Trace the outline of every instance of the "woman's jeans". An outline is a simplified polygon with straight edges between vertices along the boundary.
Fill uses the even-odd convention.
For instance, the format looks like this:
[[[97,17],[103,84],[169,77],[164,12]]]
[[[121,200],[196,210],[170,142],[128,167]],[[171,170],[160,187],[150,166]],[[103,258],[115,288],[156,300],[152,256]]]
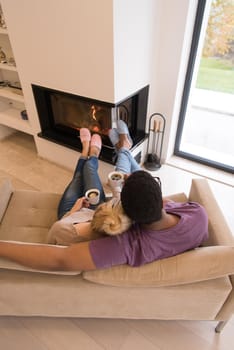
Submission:
[[[92,155],[89,159],[81,157],[78,161],[72,180],[67,187],[60,201],[58,208],[58,219],[61,219],[67,212],[71,210],[78,198],[85,196],[85,192],[91,188],[95,188],[99,189],[100,193],[100,203],[105,202],[105,194],[102,185],[101,181],[98,174],[98,158]],[[129,174],[136,171],[141,169],[139,165],[133,157],[128,149],[122,148],[118,152],[118,158],[116,163],[115,170],[124,173]],[[97,206],[90,206],[91,209],[95,209]]]
[[[115,170],[126,174],[130,174],[136,171],[141,170],[141,168],[140,166],[133,157],[131,153],[128,149],[124,148],[120,148],[118,151],[118,156],[115,168]]]
[[[80,157],[76,166],[72,180],[67,187],[64,192],[59,204],[58,209],[58,214],[57,212],[58,219],[61,219],[67,212],[71,210],[78,198],[85,196],[85,192],[91,188],[95,188],[99,189],[100,193],[100,203],[105,201],[105,196],[101,181],[98,174],[98,157],[92,156],[88,159]],[[90,206],[90,209],[95,209],[97,206]]]

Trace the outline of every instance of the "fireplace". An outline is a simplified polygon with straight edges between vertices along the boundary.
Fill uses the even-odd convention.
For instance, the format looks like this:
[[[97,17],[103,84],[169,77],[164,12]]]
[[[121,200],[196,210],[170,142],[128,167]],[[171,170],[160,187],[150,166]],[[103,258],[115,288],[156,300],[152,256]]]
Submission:
[[[32,88],[38,113],[41,129],[41,131],[38,136],[76,150],[81,151],[81,144],[79,136],[79,129],[86,126],[93,133],[98,133],[102,138],[103,147],[99,158],[110,163],[115,163],[115,155],[114,148],[111,143],[108,136],[108,130],[115,126],[118,119],[124,120],[128,125],[133,141],[134,148],[144,141],[146,136],[145,129],[147,110],[149,86],[143,88],[132,95],[121,101],[116,104],[105,102],[52,89],[46,87],[38,86],[33,84]]]

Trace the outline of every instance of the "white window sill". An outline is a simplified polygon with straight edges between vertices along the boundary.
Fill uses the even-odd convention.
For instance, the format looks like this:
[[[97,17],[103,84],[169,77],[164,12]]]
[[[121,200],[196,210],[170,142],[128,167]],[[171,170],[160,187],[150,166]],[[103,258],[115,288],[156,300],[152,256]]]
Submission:
[[[197,175],[202,176],[215,181],[228,185],[232,187],[234,186],[234,178],[233,174],[220,170],[195,162],[175,156],[170,157],[165,163],[166,164],[174,167]]]

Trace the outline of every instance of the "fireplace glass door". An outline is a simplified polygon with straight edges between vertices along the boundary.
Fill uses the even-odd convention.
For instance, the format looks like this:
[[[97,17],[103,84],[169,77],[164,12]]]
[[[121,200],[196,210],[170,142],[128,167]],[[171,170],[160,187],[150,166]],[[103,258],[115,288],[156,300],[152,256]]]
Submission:
[[[92,133],[98,133],[102,138],[102,142],[103,146],[100,158],[109,162],[113,163],[113,158],[114,148],[109,139],[108,133],[111,128],[116,127],[116,121],[119,119],[124,120],[128,126],[135,146],[144,140],[146,136],[145,130],[149,85],[116,104],[110,103],[51,89],[46,87],[32,85],[33,92],[40,122],[41,131],[38,135],[46,139],[66,146],[74,149],[81,150],[81,143],[79,137],[80,128],[84,127],[89,129]]]

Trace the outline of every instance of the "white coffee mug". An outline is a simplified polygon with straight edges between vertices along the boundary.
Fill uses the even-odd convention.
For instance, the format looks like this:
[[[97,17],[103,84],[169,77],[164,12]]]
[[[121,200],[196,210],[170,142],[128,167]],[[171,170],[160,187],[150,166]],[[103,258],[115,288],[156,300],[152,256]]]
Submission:
[[[98,189],[94,188],[92,189],[91,189],[87,191],[86,190],[85,196],[88,201],[91,205],[95,205],[99,203],[100,197],[100,191]]]
[[[114,172],[109,173],[108,178],[109,186],[110,184],[111,188],[117,188],[117,187],[121,188],[123,184],[124,180],[124,174],[120,172],[116,171],[112,171]]]

